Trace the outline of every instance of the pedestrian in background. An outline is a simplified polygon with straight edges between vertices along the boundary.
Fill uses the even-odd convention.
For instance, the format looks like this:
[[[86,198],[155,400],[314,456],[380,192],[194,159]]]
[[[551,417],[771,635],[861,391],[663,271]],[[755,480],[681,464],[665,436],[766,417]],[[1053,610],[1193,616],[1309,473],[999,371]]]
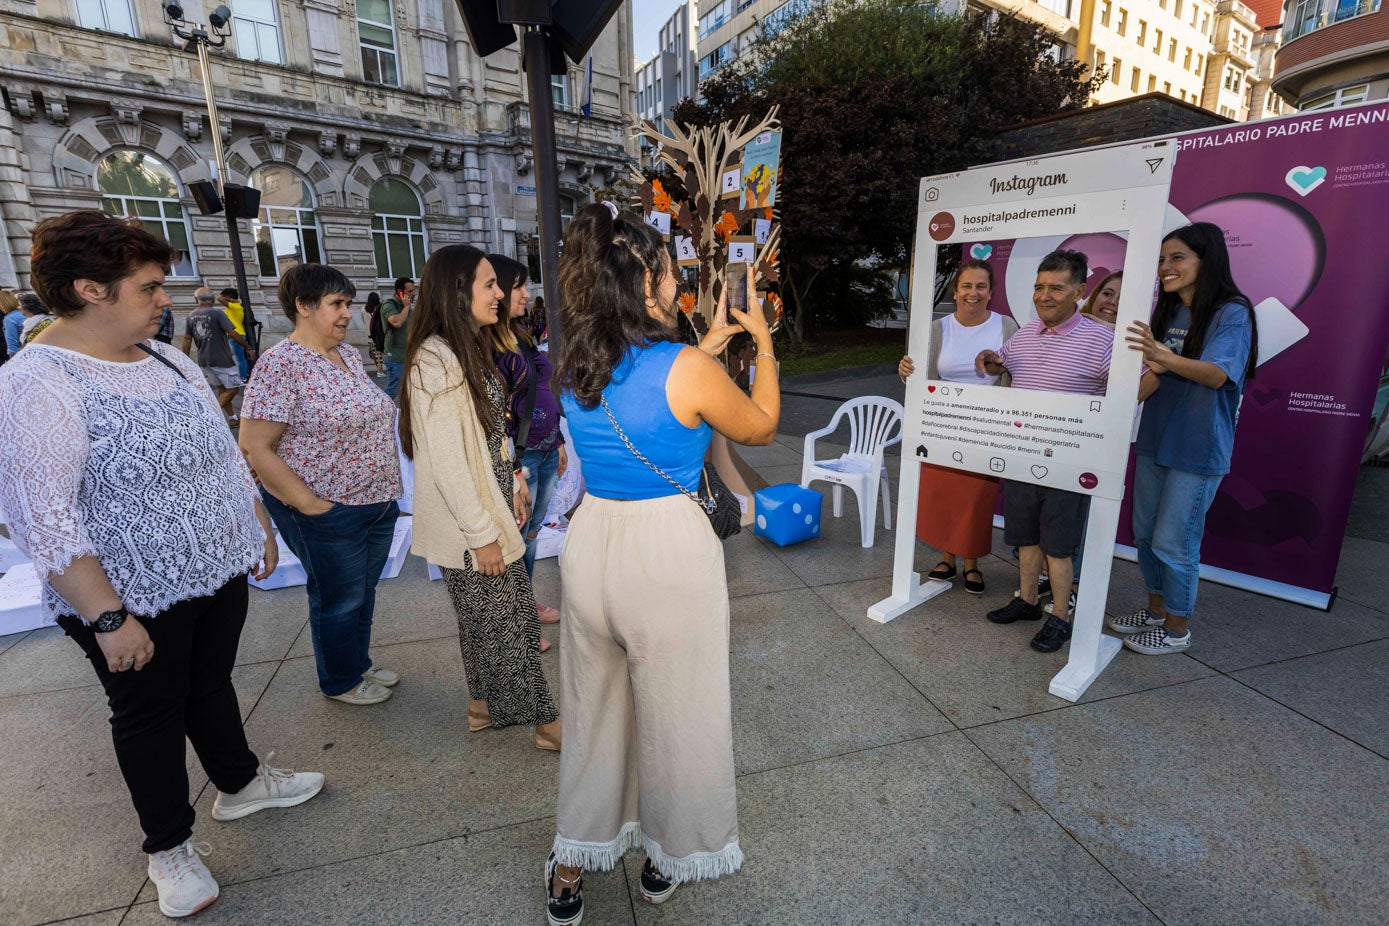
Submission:
[[[148,873],[165,916],[186,917],[216,900],[220,888],[199,857],[209,850],[191,838],[196,815],[190,804],[185,742],[190,742],[216,790],[212,818],[230,821],[264,809],[302,804],[322,790],[323,775],[275,769],[248,748],[231,675],[247,610],[247,572],[264,579],[277,565],[278,549],[244,462],[196,365],[173,349],[147,342],[157,331],[167,267],[176,256],[165,241],[105,213],[89,210],[47,219],[33,230],[31,272],[34,285],[59,318],[0,372],[0,513],[43,581],[43,612],[82,648],[107,696],[114,752],[143,831]]]
[[[948,581],[957,577],[957,560],[963,559],[963,579],[966,592],[984,594],[985,582],[977,562],[992,551],[993,519],[997,502],[998,482],[995,477],[923,463],[920,474],[917,535],[922,542],[941,550],[942,560],[928,574],[928,579]],[[1018,328],[1016,321],[989,310],[994,280],[991,264],[977,259],[966,260],[956,275],[953,290],[957,310],[949,316],[932,321],[927,379],[978,385],[1008,385],[1004,375],[979,372],[974,360],[983,350],[999,350]],[[912,358],[906,355],[899,364],[899,376],[903,382],[916,371]]]
[[[564,340],[555,373],[576,453],[584,461],[588,493],[570,525],[561,558],[563,593],[561,673],[566,724],[555,841],[546,867],[547,915],[552,924],[576,923],[583,914],[582,871],[611,869],[626,851],[641,844],[648,858],[640,877],[641,894],[652,903],[665,901],[680,883],[735,873],[744,861],[738,834],[729,683],[729,599],[723,549],[704,508],[689,497],[701,484],[702,467],[715,430],[737,444],[764,445],[775,437],[781,401],[772,340],[748,270],[748,312],[726,311],[753,338],[759,369],[750,398],[734,385],[723,366],[704,351],[681,344],[673,264],[659,234],[636,218],[617,218],[605,203],[583,209],[569,226],[560,270]]]
[[[528,575],[533,578],[538,534],[543,526],[551,496],[567,466],[567,454],[560,425],[560,407],[551,387],[553,368],[548,352],[539,351],[525,322],[529,296],[526,289],[527,271],[523,264],[502,255],[490,254],[488,260],[495,272],[503,295],[497,324],[486,327],[491,349],[509,396],[506,423],[507,434],[514,444],[519,476],[527,482],[532,508],[531,517],[523,529],[526,551],[523,560]],[[561,612],[537,601],[537,611],[542,624],[558,623]],[[550,647],[542,637],[541,652]]]
[[[471,732],[511,725],[534,725],[537,748],[559,750],[562,725],[538,658],[539,626],[531,582],[523,562],[525,548],[519,528],[530,520],[527,484],[518,476],[506,439],[506,391],[489,349],[485,328],[498,323],[501,295],[494,269],[480,250],[464,245],[450,245],[435,252],[426,263],[406,357],[406,373],[400,399],[400,441],[405,454],[415,461],[415,516],[412,552],[439,566],[456,615],[470,698],[467,721]]]
[[[20,335],[24,318],[24,314],[20,311],[18,297],[8,290],[0,289],[0,316],[4,317],[0,323],[3,327],[5,352],[6,357],[17,354],[21,347]]]
[[[355,287],[340,271],[323,264],[301,264],[290,268],[280,280],[277,300],[295,330],[261,357],[243,404],[240,446],[260,480],[264,502],[286,543],[305,566],[308,582],[309,621],[320,690],[328,698],[352,705],[373,705],[389,699],[400,675],[372,663],[370,647],[377,584],[390,552],[403,489],[395,439],[396,408],[366,373],[358,350],[346,342]]]
[[[244,383],[232,349],[233,344],[247,347],[244,337],[237,331],[223,308],[216,306],[216,298],[208,287],[200,287],[194,294],[197,307],[186,319],[182,350],[191,357],[194,343],[198,348],[197,362],[209,384],[217,393],[218,402],[229,422],[234,426],[240,424],[232,403]]]
[[[1139,565],[1148,593],[1148,607],[1107,621],[1108,628],[1123,635],[1125,647],[1145,655],[1161,655],[1185,651],[1192,645],[1188,623],[1194,610],[1199,579],[1200,549],[1206,515],[1224,475],[1229,471],[1240,402],[1245,383],[1254,375],[1258,353],[1257,325],[1252,305],[1233,280],[1223,231],[1217,225],[1203,222],[1181,227],[1163,238],[1158,273],[1161,290],[1150,325],[1136,321],[1128,330],[1126,340],[1160,376],[1162,387],[1147,401],[1138,434],[1133,499],[1133,525]]]
[[[166,304],[162,309],[157,331],[154,339],[165,344],[171,344],[175,329],[175,321],[171,306]]]
[[[416,295],[416,284],[408,276],[395,279],[393,295],[381,302],[380,312],[385,332],[384,349],[387,378],[386,393],[394,402],[398,397],[405,364],[411,314]]]
[[[26,292],[18,295],[21,311],[24,316],[20,332],[21,346],[30,343],[39,333],[50,325],[56,320],[56,316],[50,313],[39,295],[32,292]]]
[[[382,301],[378,293],[372,292],[367,297],[363,307],[364,327],[368,334],[368,346],[369,354],[376,368],[376,375],[383,375],[385,371],[384,358],[385,331],[380,316],[380,308]]]
[[[238,370],[243,382],[250,378],[250,362],[248,358],[250,339],[245,322],[245,311],[237,289],[233,288],[225,288],[218,293],[217,301],[231,322],[235,331],[241,338],[240,342],[233,340],[231,346]]]

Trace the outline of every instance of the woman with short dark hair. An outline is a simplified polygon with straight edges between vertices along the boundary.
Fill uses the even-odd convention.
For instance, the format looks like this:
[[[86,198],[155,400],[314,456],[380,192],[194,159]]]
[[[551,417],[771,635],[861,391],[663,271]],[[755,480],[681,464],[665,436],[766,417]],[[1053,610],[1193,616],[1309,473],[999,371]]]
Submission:
[[[1258,331],[1253,305],[1233,280],[1223,230],[1215,224],[1203,222],[1177,228],[1163,238],[1158,268],[1159,295],[1150,325],[1134,321],[1125,340],[1160,377],[1162,386],[1146,401],[1136,444],[1132,521],[1138,562],[1148,593],[1148,607],[1107,620],[1107,627],[1123,636],[1126,648],[1149,656],[1177,653],[1189,650],[1192,638],[1188,625],[1196,600],[1205,518],[1223,476],[1229,472],[1242,391],[1258,365]]]
[[[200,370],[181,352],[151,341],[169,298],[162,286],[174,253],[166,242],[103,212],[86,211],[50,218],[33,229],[32,283],[58,318],[0,372],[0,514],[43,580],[43,612],[83,649],[106,692],[116,756],[143,829],[149,872],[166,916],[188,916],[215,900],[220,889],[199,857],[208,850],[193,842],[184,738],[191,743],[218,792],[211,811],[215,820],[232,820],[269,807],[286,807],[307,801],[323,787],[323,775],[273,769],[248,748],[231,675],[247,610],[247,572],[263,578],[276,568],[278,548],[246,467]]]
[[[341,272],[327,265],[303,264],[290,268],[279,282],[278,297],[283,312],[295,325],[291,335],[262,354],[243,400],[240,445],[261,483],[264,502],[287,544],[304,564],[308,579],[309,619],[320,690],[327,698],[354,705],[376,704],[389,699],[399,674],[374,665],[369,652],[377,583],[389,555],[403,490],[395,439],[395,406],[366,373],[359,351],[346,342],[355,287]]]

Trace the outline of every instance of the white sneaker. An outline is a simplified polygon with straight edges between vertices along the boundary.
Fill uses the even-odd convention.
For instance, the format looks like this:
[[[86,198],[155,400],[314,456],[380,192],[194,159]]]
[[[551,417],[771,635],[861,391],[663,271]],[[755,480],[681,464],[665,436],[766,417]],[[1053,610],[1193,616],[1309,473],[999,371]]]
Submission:
[[[219,885],[202,862],[201,856],[210,853],[210,847],[205,843],[195,843],[191,838],[176,848],[150,854],[147,871],[148,877],[157,889],[160,909],[165,916],[175,918],[190,916],[206,907],[218,898],[220,891]]]
[[[392,688],[400,682],[400,676],[395,671],[378,667],[374,665],[363,674],[363,679],[387,688]]]
[[[262,761],[255,778],[236,794],[218,793],[212,809],[212,818],[223,822],[238,819],[263,809],[296,806],[316,796],[324,787],[325,775],[316,772],[296,773],[291,770],[274,768],[268,764],[276,756],[272,750]]]
[[[383,702],[391,698],[392,692],[387,688],[364,677],[360,684],[347,692],[338,695],[328,696],[330,699],[353,705],[370,705]]]

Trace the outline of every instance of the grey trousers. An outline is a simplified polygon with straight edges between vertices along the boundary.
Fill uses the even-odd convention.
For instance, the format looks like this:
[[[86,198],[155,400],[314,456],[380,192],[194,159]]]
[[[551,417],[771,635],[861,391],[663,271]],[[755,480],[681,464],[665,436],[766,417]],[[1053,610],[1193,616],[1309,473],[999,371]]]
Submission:
[[[738,837],[729,680],[729,608],[723,550],[702,510],[683,495],[628,502],[587,496],[571,522],[561,558],[563,601],[561,680],[564,731],[555,851],[560,864],[603,870],[612,869],[625,851],[640,845],[665,877],[684,882],[736,873],[743,861]]]

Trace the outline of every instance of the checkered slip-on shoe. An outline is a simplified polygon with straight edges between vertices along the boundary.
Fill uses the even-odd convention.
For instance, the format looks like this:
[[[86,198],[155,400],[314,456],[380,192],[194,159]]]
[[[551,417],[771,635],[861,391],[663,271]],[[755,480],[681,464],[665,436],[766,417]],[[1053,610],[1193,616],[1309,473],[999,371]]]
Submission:
[[[1180,637],[1173,637],[1163,626],[1128,636],[1122,641],[1125,648],[1147,655],[1162,655],[1181,652],[1191,648],[1191,636],[1190,632]]]
[[[1152,615],[1147,609],[1140,609],[1134,613],[1106,619],[1106,627],[1113,632],[1125,636],[1142,632],[1152,627],[1163,625],[1165,617]]]

